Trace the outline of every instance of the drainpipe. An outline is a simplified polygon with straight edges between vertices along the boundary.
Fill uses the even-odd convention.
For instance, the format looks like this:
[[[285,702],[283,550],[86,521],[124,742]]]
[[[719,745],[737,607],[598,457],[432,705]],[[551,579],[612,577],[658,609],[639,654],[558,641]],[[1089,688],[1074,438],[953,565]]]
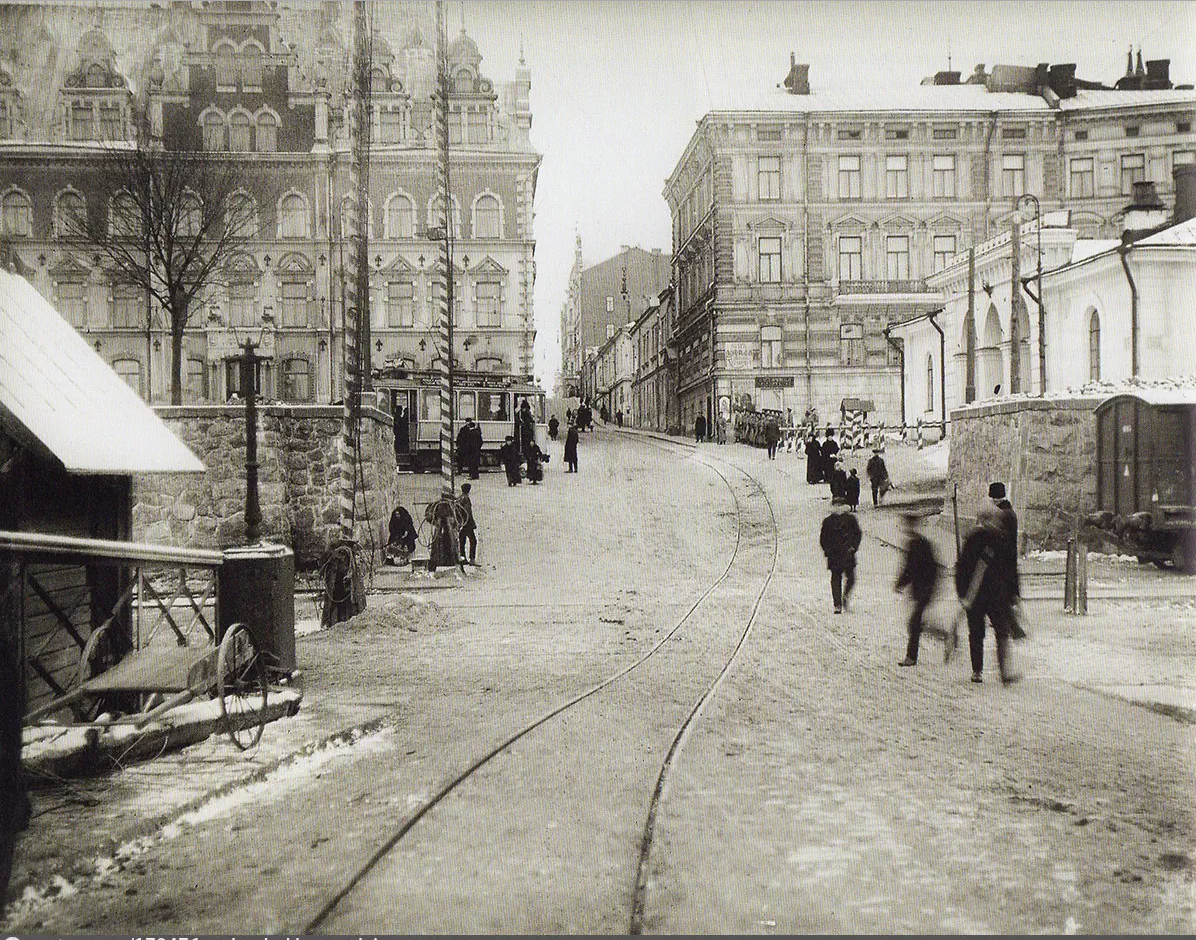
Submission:
[[[989,219],[992,201],[992,191],[991,146],[1000,112],[992,111],[990,115],[990,121],[985,140],[984,147],[984,237],[986,241],[989,236]]]
[[[889,344],[897,353],[900,359],[901,377],[900,387],[901,409],[901,422],[904,429],[907,415],[906,401],[905,360],[904,347],[892,339],[890,333],[893,325],[889,325],[884,328],[882,332],[886,340]]]
[[[944,307],[929,312],[928,319],[940,336],[940,407],[942,426],[942,436],[946,437],[945,377],[945,334],[935,317],[943,312]]]
[[[1123,234],[1123,244],[1117,248],[1131,293],[1131,377],[1137,377],[1139,372],[1138,343],[1138,291],[1128,264],[1128,254],[1132,246],[1132,242]]]

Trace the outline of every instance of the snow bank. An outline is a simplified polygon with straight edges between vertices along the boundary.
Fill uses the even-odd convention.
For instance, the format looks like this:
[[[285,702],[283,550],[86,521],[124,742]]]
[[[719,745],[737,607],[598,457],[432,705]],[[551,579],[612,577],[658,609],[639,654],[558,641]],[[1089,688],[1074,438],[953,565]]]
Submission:
[[[431,601],[427,601],[411,594],[401,593],[391,596],[381,607],[370,607],[340,625],[335,629],[360,630],[395,630],[412,633],[437,631],[448,624],[449,619],[443,608]]]

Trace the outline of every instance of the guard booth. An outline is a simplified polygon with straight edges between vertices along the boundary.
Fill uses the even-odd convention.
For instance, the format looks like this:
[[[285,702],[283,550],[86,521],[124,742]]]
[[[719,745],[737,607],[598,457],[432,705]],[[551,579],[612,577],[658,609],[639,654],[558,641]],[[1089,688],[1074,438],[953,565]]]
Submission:
[[[133,474],[202,473],[205,466],[26,279],[0,269],[0,346],[6,357],[0,372],[0,641],[20,666],[17,697],[23,713],[77,684],[90,655],[102,660],[117,657],[136,643],[135,631],[152,606],[165,610],[189,595],[194,606],[214,603],[217,557],[210,553],[130,544]],[[107,624],[107,650],[87,649],[91,634]]]
[[[869,399],[846,397],[841,403],[840,447],[855,450],[867,445],[868,415],[875,410],[874,402]]]

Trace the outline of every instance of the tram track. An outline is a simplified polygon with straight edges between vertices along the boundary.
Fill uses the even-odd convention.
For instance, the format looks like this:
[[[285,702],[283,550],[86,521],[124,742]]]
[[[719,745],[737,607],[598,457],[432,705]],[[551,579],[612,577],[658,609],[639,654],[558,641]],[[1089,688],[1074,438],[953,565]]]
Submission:
[[[723,572],[704,589],[672,627],[639,658],[614,674],[532,720],[475,759],[440,788],[397,827],[324,904],[303,929],[304,934],[317,933],[339,907],[400,844],[417,825],[456,790],[497,757],[511,750],[514,745],[537,729],[609,688],[653,659],[682,629],[709,598],[730,576],[750,530],[755,531],[759,525],[745,520],[744,503],[731,480],[719,468],[704,460],[696,461],[720,478],[733,498],[736,508],[735,543]],[[771,560],[746,621],[734,647],[715,677],[702,692],[673,737],[656,780],[636,858],[630,917],[630,932],[641,933],[656,819],[667,791],[669,777],[681,754],[688,734],[734,664],[748,637],[777,566],[779,547],[779,532],[772,504],[764,488],[756,478],[739,467],[735,467],[762,497],[767,508],[772,537]],[[655,444],[660,449],[676,454],[676,449]]]

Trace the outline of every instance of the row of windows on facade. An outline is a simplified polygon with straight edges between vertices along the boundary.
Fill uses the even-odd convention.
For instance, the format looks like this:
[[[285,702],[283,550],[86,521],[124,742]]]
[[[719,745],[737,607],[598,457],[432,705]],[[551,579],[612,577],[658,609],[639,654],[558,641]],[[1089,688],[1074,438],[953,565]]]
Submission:
[[[33,236],[33,206],[30,197],[20,189],[10,188],[0,200],[0,232],[9,237],[27,238]],[[386,200],[382,217],[384,239],[409,239],[417,236],[415,201],[407,194],[393,193]],[[305,196],[290,192],[278,202],[277,238],[311,238],[311,211]],[[502,238],[504,224],[503,207],[497,195],[484,192],[475,198],[472,207],[472,239]],[[77,236],[83,229],[87,204],[80,193],[69,190],[59,194],[54,203],[54,234],[59,238]],[[230,200],[228,216],[239,237],[257,237],[258,231],[256,203],[252,196],[241,192]],[[179,234],[194,236],[200,232],[202,225],[202,208],[196,198],[180,211]],[[123,219],[136,219],[140,212],[130,196],[116,196],[112,215],[113,235],[120,235],[119,227]],[[454,238],[461,238],[461,209],[455,195],[452,200],[452,233]],[[350,232],[351,196],[342,199],[341,232]],[[444,199],[438,196],[430,200],[428,208],[429,227],[440,214]],[[369,237],[375,237],[374,209],[372,204],[367,208]]]
[[[911,279],[911,258],[910,235],[890,235],[885,237],[885,267],[883,279],[868,271],[873,280],[906,281]],[[838,274],[839,281],[865,281],[863,235],[838,235]],[[783,278],[782,255],[782,239],[778,237],[761,237],[757,239],[758,263],[758,280],[762,283],[780,283]],[[932,241],[933,271],[940,271],[959,250],[958,236],[954,235],[934,235]]]
[[[145,329],[150,307],[145,292],[132,285],[118,283],[113,286],[109,309],[111,327],[118,329]],[[283,280],[279,286],[278,298],[282,327],[309,329],[312,325],[312,304],[307,283],[301,280]],[[415,282],[410,279],[386,282],[384,301],[386,325],[392,328],[415,328],[416,322]],[[227,291],[229,327],[257,327],[262,325],[257,283],[247,280],[230,282]],[[63,280],[56,283],[54,290],[56,308],[74,326],[81,329],[89,327],[88,284],[81,280]],[[497,281],[478,281],[474,284],[473,305],[475,325],[479,328],[501,328],[503,308],[502,283]],[[464,306],[459,299],[468,296],[466,286],[459,280],[455,286],[454,324],[464,326]],[[439,292],[433,281],[427,295],[426,322],[431,323],[437,315]]]
[[[887,155],[885,159],[884,182],[884,199],[910,199],[909,158],[905,155]],[[949,154],[932,155],[931,198],[957,198],[956,156]],[[857,155],[840,155],[837,164],[837,194],[839,199],[861,200],[862,186],[861,156]],[[1074,198],[1096,197],[1095,157],[1076,157],[1069,160],[1069,195]],[[1024,154],[1003,154],[1001,158],[1000,195],[1015,198],[1026,192],[1026,160]],[[757,181],[758,199],[762,201],[781,201],[781,156],[762,156],[758,158]],[[1146,159],[1143,153],[1121,155],[1120,160],[1120,191],[1122,195],[1132,195],[1133,182],[1146,180]],[[1191,150],[1179,150],[1172,153],[1172,167],[1193,163],[1195,152]]]
[[[760,142],[780,142],[783,138],[783,128],[762,126],[757,128],[756,137]],[[935,140],[954,140],[959,138],[959,131],[957,127],[932,127],[931,138]],[[864,134],[863,128],[841,128],[837,129],[837,140],[861,141]],[[883,136],[884,140],[910,140],[910,128],[886,127]],[[1001,129],[1000,139],[1026,139],[1029,131],[1024,127],[1005,127]],[[1128,124],[1123,126],[1125,138],[1135,138],[1140,136],[1141,124]],[[1175,122],[1175,132],[1180,134],[1191,133],[1191,122],[1185,119]],[[1074,129],[1072,138],[1077,141],[1085,141],[1089,139],[1089,129]]]

